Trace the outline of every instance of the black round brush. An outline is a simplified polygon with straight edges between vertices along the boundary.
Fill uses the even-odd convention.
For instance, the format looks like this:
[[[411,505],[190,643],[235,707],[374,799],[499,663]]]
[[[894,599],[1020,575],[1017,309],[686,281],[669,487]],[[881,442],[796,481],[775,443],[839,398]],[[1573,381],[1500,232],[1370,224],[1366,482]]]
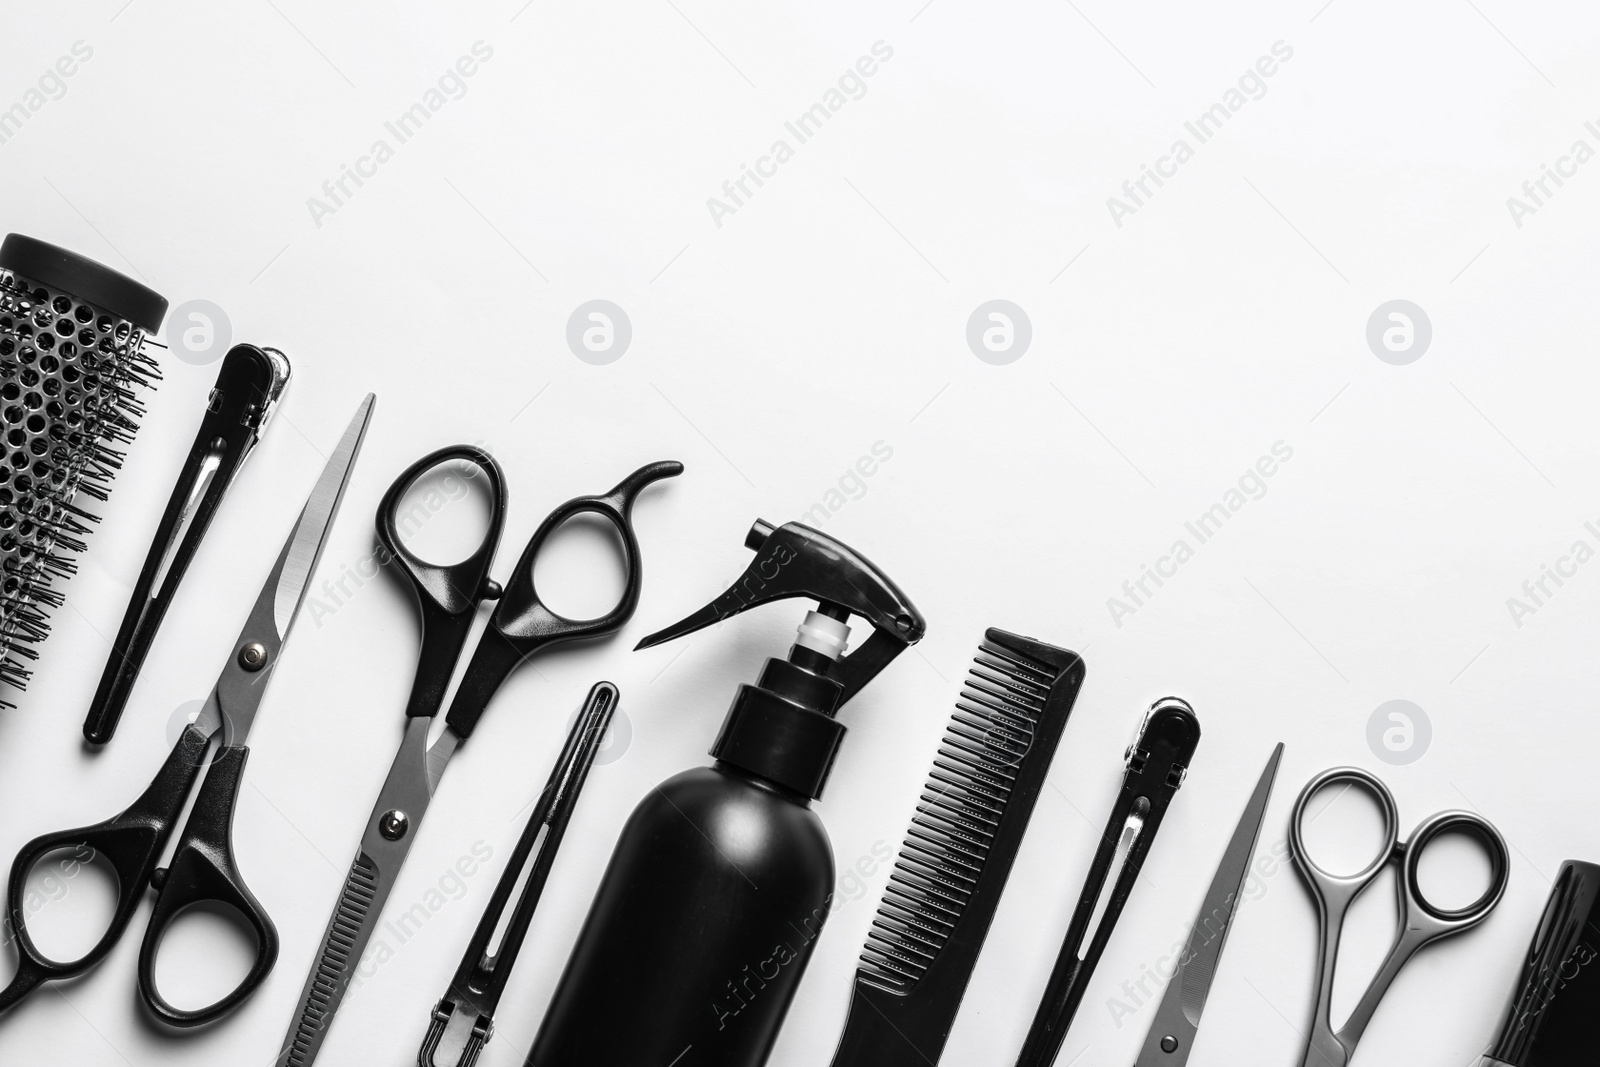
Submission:
[[[52,582],[75,572],[74,555],[86,549],[86,538],[97,517],[80,506],[79,495],[105,501],[124,454],[118,447],[130,444],[144,412],[138,394],[161,376],[149,349],[166,313],[167,301],[150,289],[110,269],[44,242],[12,233],[0,245],[0,513],[0,691],[23,688],[30,674],[25,663],[38,657],[34,647],[48,635],[48,613],[65,601]],[[0,698],[0,708],[15,706]]]

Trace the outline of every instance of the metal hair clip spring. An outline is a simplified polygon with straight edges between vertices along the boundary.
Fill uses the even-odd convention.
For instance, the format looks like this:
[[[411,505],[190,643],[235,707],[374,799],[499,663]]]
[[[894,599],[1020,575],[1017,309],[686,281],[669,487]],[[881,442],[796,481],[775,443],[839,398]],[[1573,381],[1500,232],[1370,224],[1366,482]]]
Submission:
[[[494,1014],[518,955],[584,783],[596,759],[621,697],[614,683],[600,682],[591,689],[544,789],[445,995],[436,1003],[418,1059],[419,1067],[437,1067],[435,1058],[452,1020],[459,1015],[462,1028],[470,1026],[455,1067],[473,1067],[494,1032]],[[504,913],[519,882],[524,886],[508,920]]]
[[[1173,696],[1156,701],[1145,715],[1136,738],[1126,751],[1127,769],[1046,990],[1015,1067],[1045,1067],[1054,1062],[1095,969],[1127,901],[1173,796],[1182,785],[1200,737],[1200,723],[1188,703]]]

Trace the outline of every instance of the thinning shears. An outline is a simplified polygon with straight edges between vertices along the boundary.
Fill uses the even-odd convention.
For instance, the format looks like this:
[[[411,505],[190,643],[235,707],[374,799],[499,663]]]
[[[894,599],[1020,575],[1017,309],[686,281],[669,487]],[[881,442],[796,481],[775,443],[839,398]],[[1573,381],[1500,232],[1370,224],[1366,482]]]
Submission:
[[[1299,795],[1291,815],[1289,846],[1293,859],[1316,904],[1319,924],[1318,973],[1315,1011],[1301,1063],[1303,1067],[1346,1067],[1377,1006],[1402,968],[1419,949],[1441,938],[1463,932],[1481,923],[1497,907],[1507,887],[1509,864],[1507,845],[1497,829],[1482,817],[1467,811],[1442,811],[1422,821],[1408,841],[1399,840],[1397,807],[1392,792],[1375,776],[1358,768],[1333,768],[1314,777]],[[1349,908],[1391,862],[1398,864],[1399,925],[1391,949],[1342,1029],[1334,1031],[1331,1020],[1331,1002],[1341,933]],[[1345,876],[1330,874],[1311,860],[1304,838],[1308,801],[1323,789],[1341,784],[1367,790],[1378,803],[1384,825],[1384,844],[1378,855],[1361,871]],[[1442,909],[1425,899],[1418,881],[1421,856],[1430,844],[1446,833],[1460,833],[1476,839],[1484,848],[1491,866],[1488,886],[1477,900],[1461,909]]]
[[[7,913],[19,953],[19,968],[0,996],[0,1013],[11,1008],[44,982],[80,976],[104,959],[123,935],[149,887],[157,894],[138,958],[138,987],[142,1001],[157,1018],[171,1026],[188,1027],[214,1021],[238,1006],[265,981],[278,956],[278,937],[273,923],[242,879],[232,851],[232,818],[249,752],[246,740],[337,513],[376,400],[370,393],[363,401],[328,462],[255,603],[224,668],[200,713],[186,728],[150,786],[126,811],[101,824],[41,836],[26,844],[11,866]],[[256,937],[256,958],[240,985],[207,1007],[190,1010],[171,1005],[156,987],[155,962],[164,934],[187,908],[206,903],[235,908]],[[66,851],[103,856],[118,876],[117,904],[105,935],[81,957],[70,961],[52,960],[39,950],[27,930],[28,879],[35,866],[52,853]],[[157,866],[203,768],[204,777],[171,859],[165,867]],[[221,746],[209,765],[205,757],[214,740]]]
[[[369,819],[277,1059],[280,1067],[307,1067],[314,1062],[394,885],[448,761],[473,731],[494,693],[519,664],[550,645],[615,634],[637,608],[642,581],[641,550],[630,519],[635,499],[650,483],[682,473],[682,464],[665,460],[638,469],[605,495],[578,497],[559,506],[537,528],[503,588],[488,576],[505,522],[506,492],[503,471],[490,454],[473,446],[454,446],[429,454],[402,473],[381,501],[377,515],[377,537],[414,592],[422,613],[422,644],[401,746]],[[548,609],[534,587],[533,570],[540,551],[557,528],[579,514],[595,514],[610,523],[620,538],[626,582],[619,602],[607,614],[588,620],[570,620]],[[451,566],[426,563],[403,545],[397,522],[405,493],[425,474],[447,463],[466,464],[486,478],[492,507],[485,539],[473,554]],[[445,728],[430,748],[428,739],[481,601],[499,600],[450,704]]]

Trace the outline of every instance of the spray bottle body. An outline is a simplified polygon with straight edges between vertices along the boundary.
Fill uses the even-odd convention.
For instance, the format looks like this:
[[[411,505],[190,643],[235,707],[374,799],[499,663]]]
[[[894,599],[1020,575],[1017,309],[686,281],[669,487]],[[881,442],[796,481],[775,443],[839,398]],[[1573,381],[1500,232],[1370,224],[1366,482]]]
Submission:
[[[779,528],[758,519],[745,540],[756,557],[732,588],[684,620],[639,642],[641,649],[680,637],[775,600],[803,597],[814,600],[785,658],[768,658],[755,683],[739,686],[711,751],[716,763],[672,777],[641,800],[625,826],[527,1061],[529,1067],[761,1067],[766,1063],[828,913],[835,871],[829,839],[809,803],[821,796],[845,732],[837,711],[926,630],[920,613],[886,575],[848,546],[797,522]],[[866,621],[872,635],[846,656],[852,616]]]
[[[721,761],[670,778],[642,799],[625,826],[529,1058],[529,1067],[635,1067],[640,1064],[673,1064],[677,1067],[759,1067],[766,1062],[829,910],[835,868],[827,835],[808,798]]]

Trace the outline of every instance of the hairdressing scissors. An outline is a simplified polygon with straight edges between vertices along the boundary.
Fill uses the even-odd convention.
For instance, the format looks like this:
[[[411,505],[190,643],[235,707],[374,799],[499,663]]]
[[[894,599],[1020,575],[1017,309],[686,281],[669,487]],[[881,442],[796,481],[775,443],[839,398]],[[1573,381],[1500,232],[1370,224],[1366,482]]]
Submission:
[[[8,926],[15,934],[20,966],[9,985],[0,992],[0,1011],[8,1010],[44,982],[77,977],[103,960],[123,935],[149,886],[157,895],[139,955],[138,984],[141,999],[157,1018],[172,1026],[189,1027],[217,1020],[239,1005],[265,981],[278,956],[278,938],[272,922],[240,876],[232,850],[232,818],[249,752],[245,742],[334,520],[373,410],[374,396],[367,395],[328,462],[255,603],[224,668],[200,713],[186,728],[149,788],[125,812],[97,825],[40,836],[24,846],[12,865],[8,891]],[[156,988],[155,960],[165,933],[186,909],[199,904],[225,905],[237,911],[254,934],[257,957],[239,986],[207,1007],[191,1010],[173,1007]],[[72,849],[76,859],[103,855],[118,877],[118,900],[109,926],[98,942],[77,960],[52,960],[39,950],[27,931],[28,878],[33,869],[50,854]],[[157,866],[203,768],[206,773],[168,866]],[[209,766],[204,759],[214,739],[220,746]]]
[[[1319,960],[1315,1012],[1301,1067],[1346,1067],[1379,1003],[1402,968],[1419,949],[1443,937],[1458,934],[1482,922],[1498,905],[1507,887],[1509,862],[1507,847],[1498,830],[1481,816],[1465,811],[1442,811],[1422,821],[1407,842],[1398,838],[1398,810],[1392,792],[1372,774],[1355,768],[1333,768],[1314,777],[1302,791],[1291,813],[1289,844],[1294,861],[1316,904],[1319,927]],[[1400,922],[1389,953],[1342,1029],[1334,1031],[1331,1022],[1331,1001],[1341,933],[1350,906],[1391,862],[1398,864],[1397,888]],[[1311,860],[1303,836],[1309,799],[1326,787],[1342,783],[1366,789],[1378,802],[1384,824],[1384,846],[1378,855],[1362,871],[1344,876],[1330,874]],[[1419,883],[1419,863],[1427,847],[1441,835],[1456,832],[1472,836],[1484,847],[1491,866],[1489,885],[1477,900],[1461,909],[1441,909],[1426,900]]]
[[[503,587],[488,577],[503,529],[507,498],[502,469],[492,456],[475,446],[454,446],[428,454],[401,474],[379,504],[376,533],[388,557],[406,578],[422,610],[422,643],[401,746],[369,819],[277,1059],[281,1067],[308,1067],[315,1059],[372,934],[448,761],[473,731],[494,693],[518,665],[549,645],[616,634],[636,610],[642,582],[641,551],[630,520],[635,499],[650,483],[682,473],[683,465],[669,460],[641,467],[603,496],[578,497],[559,506],[541,522]],[[587,512],[610,522],[621,542],[626,583],[620,599],[609,613],[587,620],[570,620],[548,609],[535,590],[533,572],[538,555],[553,532],[570,518]],[[486,478],[492,508],[484,541],[470,556],[453,565],[423,562],[402,543],[398,524],[404,494],[426,473],[447,463],[465,464]],[[428,739],[481,601],[499,601],[451,701],[443,731],[430,748]]]

